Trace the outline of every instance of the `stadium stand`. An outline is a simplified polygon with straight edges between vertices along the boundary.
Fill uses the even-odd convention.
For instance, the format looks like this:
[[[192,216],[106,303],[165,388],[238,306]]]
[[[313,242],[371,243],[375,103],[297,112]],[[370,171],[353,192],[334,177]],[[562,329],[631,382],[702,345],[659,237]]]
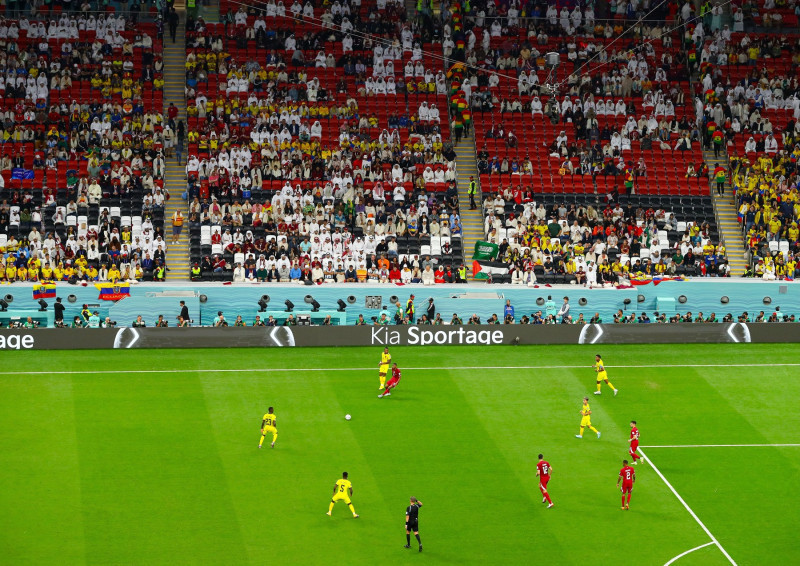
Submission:
[[[350,280],[378,282],[400,281],[404,259],[421,271],[410,279],[422,282],[427,257],[447,274],[445,280],[456,281],[461,260],[460,223],[454,154],[451,149],[444,67],[437,45],[425,40],[407,20],[403,3],[402,2],[295,3],[287,8],[272,1],[257,8],[223,1],[220,8],[228,23],[220,24],[198,21],[187,39],[189,221],[194,280],[238,280],[327,282]]]
[[[135,23],[111,12],[99,14],[54,14],[47,20],[22,19],[0,21],[0,111],[2,115],[2,139],[0,143],[0,174],[2,178],[0,212],[0,247],[5,253],[2,262],[3,279],[8,282],[47,279],[74,281],[82,280],[153,279],[162,276],[165,265],[163,238],[163,141],[161,51],[158,26],[154,23]]]
[[[699,70],[699,90],[703,93],[702,112],[704,143],[713,147],[721,162],[713,175],[720,173],[718,187],[721,192],[730,184],[734,190],[735,208],[748,257],[748,266],[745,275],[767,279],[792,279],[797,276],[798,252],[797,168],[800,108],[797,71],[798,43],[796,32],[797,16],[785,5],[779,6],[768,0],[755,9],[755,4],[746,4],[734,11],[734,31],[725,26],[702,43]],[[785,35],[789,28],[795,35]]]
[[[557,276],[555,282],[574,281],[582,265],[628,277],[646,277],[667,273],[713,276],[728,274],[727,258],[716,225],[702,140],[690,79],[695,54],[688,44],[698,37],[674,29],[683,16],[671,3],[654,4],[652,13],[620,14],[606,23],[596,20],[593,8],[544,6],[529,18],[521,18],[518,6],[500,7],[476,1],[467,17],[466,31],[459,31],[459,18],[454,19],[456,55],[467,63],[453,78],[457,95],[465,99],[476,117],[476,145],[485,212],[495,209],[494,218],[486,218],[486,239],[506,244],[502,260],[510,265],[510,273],[492,282],[522,281],[531,272]],[[553,211],[569,212],[569,218],[558,214],[549,233],[563,244],[557,253],[538,242]],[[590,253],[597,243],[618,253],[621,268],[612,267],[615,260]],[[644,257],[621,253],[620,246],[650,249]],[[593,211],[624,210],[625,215],[599,214],[593,219],[583,214],[591,206]],[[555,268],[551,274],[543,265],[548,258]],[[686,239],[692,243],[693,254],[687,254]],[[532,213],[547,210],[545,219]],[[606,242],[613,233],[612,247]],[[644,24],[637,19],[647,14]]]
[[[733,188],[752,267],[745,275],[791,277],[797,264],[796,166],[799,104],[797,90],[798,39],[784,33],[798,22],[794,5],[763,1],[703,8],[698,17],[690,3],[657,3],[649,11],[605,13],[607,6],[471,3],[451,2],[442,20],[418,18],[410,22],[401,1],[254,3],[220,1],[221,24],[193,20],[187,29],[186,86],[188,115],[187,206],[193,280],[345,281],[351,265],[358,281],[393,281],[407,259],[414,280],[424,281],[425,264],[442,265],[448,280],[464,280],[454,143],[473,125],[483,200],[485,238],[502,246],[510,272],[492,282],[521,282],[529,272],[555,282],[583,281],[579,269],[590,267],[622,277],[731,275],[709,188]],[[159,279],[164,277],[163,149],[168,152],[176,134],[160,111],[163,107],[160,23],[135,23],[115,14],[66,15],[54,11],[47,20],[6,20],[0,25],[2,114],[0,234],[6,280],[41,278],[46,263],[57,279]]]

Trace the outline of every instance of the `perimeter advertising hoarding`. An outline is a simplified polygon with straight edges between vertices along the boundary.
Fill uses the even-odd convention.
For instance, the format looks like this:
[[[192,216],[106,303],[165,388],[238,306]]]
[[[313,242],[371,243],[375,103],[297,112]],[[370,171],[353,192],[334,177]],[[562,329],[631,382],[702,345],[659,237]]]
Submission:
[[[334,346],[369,346],[402,345],[412,346],[443,345],[582,344],[637,343],[701,343],[748,342],[763,343],[800,342],[800,324],[735,324],[610,325],[529,325],[406,326],[288,327],[167,328],[75,329],[0,329],[0,350],[48,350],[71,349],[291,347]]]

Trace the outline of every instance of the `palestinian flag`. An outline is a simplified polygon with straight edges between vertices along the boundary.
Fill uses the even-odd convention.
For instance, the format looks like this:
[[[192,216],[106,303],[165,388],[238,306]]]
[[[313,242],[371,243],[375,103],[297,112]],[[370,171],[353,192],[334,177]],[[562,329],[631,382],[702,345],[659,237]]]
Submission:
[[[478,280],[487,279],[491,276],[493,277],[505,275],[509,274],[509,269],[507,263],[484,260],[473,260],[473,265],[472,269],[473,273],[473,278]]]

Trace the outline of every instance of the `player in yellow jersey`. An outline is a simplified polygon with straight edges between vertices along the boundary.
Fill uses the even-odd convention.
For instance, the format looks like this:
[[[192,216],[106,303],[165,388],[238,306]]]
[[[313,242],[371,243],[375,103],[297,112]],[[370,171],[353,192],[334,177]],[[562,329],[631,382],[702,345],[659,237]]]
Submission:
[[[276,426],[277,417],[274,413],[273,407],[269,407],[267,415],[265,414],[262,421],[261,430],[262,435],[259,443],[258,448],[262,448],[262,445],[267,433],[272,432],[272,441],[271,446],[273,449],[278,436],[278,432]]]
[[[594,394],[599,396],[601,393],[601,388],[603,380],[613,391],[615,396],[617,395],[618,391],[609,381],[601,356],[598,354],[596,357],[596,362],[594,368],[597,374],[597,388]]]
[[[580,411],[581,416],[580,433],[575,438],[582,438],[583,434],[584,428],[587,427],[592,431],[596,433],[598,440],[601,436],[601,432],[592,426],[590,417],[591,411],[588,397],[583,397],[583,404]]]
[[[391,362],[391,355],[389,352],[389,348],[385,347],[381,355],[381,359],[379,363],[379,376],[380,384],[379,389],[383,390],[385,386],[386,374],[388,373]]]
[[[348,473],[343,471],[342,479],[337,480],[333,489],[333,496],[329,506],[329,510],[326,514],[331,517],[334,506],[337,501],[344,501],[351,511],[354,518],[358,518],[360,516],[355,513],[351,500],[353,493],[352,483],[348,480]]]

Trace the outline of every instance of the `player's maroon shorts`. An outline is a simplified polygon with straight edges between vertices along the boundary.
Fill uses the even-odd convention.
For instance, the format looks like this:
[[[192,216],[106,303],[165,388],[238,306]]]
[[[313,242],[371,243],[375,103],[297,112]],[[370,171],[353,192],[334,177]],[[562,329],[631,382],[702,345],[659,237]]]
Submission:
[[[400,380],[394,379],[396,378],[391,378],[386,384],[386,388],[389,389],[395,387],[399,381]]]
[[[548,482],[549,482],[550,476],[540,476],[540,488],[546,490]]]
[[[630,449],[631,453],[636,452],[637,448],[638,450],[639,442],[637,441],[631,442]]]
[[[631,493],[632,491],[633,486],[633,482],[623,482],[622,485],[622,492],[625,493]]]

